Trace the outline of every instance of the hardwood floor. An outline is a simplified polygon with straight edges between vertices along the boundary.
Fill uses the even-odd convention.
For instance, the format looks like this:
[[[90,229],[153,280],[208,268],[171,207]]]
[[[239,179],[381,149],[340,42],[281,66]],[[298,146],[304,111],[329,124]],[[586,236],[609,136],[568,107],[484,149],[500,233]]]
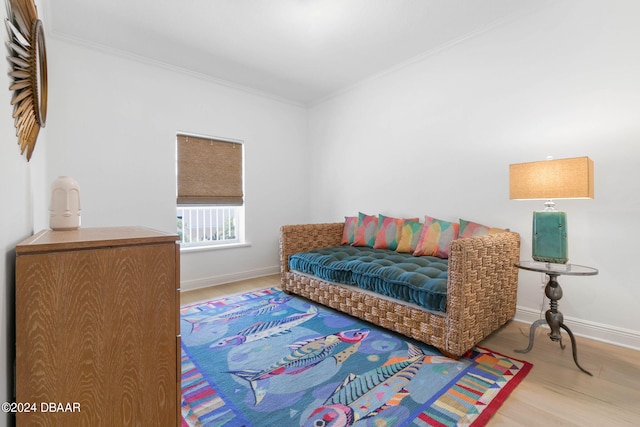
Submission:
[[[271,287],[279,287],[280,283],[280,275],[271,275],[248,280],[245,280],[227,284],[214,286],[190,291],[185,291],[181,292],[181,305],[191,304],[192,303],[221,297],[227,295],[237,294],[253,290]]]
[[[508,398],[489,422],[487,426],[544,426],[640,426],[640,351],[633,350],[583,338],[577,337],[578,360],[583,367],[595,376],[590,377],[578,369],[573,362],[569,338],[563,333],[566,348],[562,350],[559,344],[551,341],[546,335],[549,329],[538,328],[533,349],[527,354],[514,353],[514,349],[527,347],[529,324],[512,321],[481,342],[479,345],[513,358],[528,361],[534,365],[532,371]],[[268,287],[279,286],[279,275],[274,275],[181,293],[181,305]]]

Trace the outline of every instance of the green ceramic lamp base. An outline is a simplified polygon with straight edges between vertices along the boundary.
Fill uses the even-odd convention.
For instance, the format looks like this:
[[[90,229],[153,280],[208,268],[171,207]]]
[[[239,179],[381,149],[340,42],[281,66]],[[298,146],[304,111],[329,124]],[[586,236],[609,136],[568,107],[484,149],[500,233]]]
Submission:
[[[553,210],[537,212],[533,212],[533,228],[532,251],[532,256],[535,261],[563,264],[568,263],[567,234],[567,228],[566,213]]]

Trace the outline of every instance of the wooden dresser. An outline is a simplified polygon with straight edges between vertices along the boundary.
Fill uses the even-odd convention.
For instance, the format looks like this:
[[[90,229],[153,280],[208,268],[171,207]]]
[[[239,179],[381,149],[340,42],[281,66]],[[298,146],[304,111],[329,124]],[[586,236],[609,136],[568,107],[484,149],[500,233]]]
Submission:
[[[180,420],[179,249],[177,236],[141,227],[117,227],[113,228],[82,228],[72,231],[42,231],[16,246],[16,403],[29,405],[18,409],[35,411],[17,413],[17,426],[177,426]]]

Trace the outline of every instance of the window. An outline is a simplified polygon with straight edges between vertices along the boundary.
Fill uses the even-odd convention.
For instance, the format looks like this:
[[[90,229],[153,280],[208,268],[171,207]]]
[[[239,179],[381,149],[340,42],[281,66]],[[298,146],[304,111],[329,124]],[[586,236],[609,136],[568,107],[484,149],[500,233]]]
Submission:
[[[224,244],[243,243],[243,206],[244,202],[243,185],[243,143],[203,137],[178,134],[177,139],[177,229],[182,247],[214,246]]]

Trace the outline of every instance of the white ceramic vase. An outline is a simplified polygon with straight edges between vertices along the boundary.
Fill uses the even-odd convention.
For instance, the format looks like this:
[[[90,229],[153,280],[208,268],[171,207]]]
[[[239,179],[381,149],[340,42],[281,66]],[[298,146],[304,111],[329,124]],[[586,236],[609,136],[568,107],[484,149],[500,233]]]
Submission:
[[[68,176],[59,176],[51,185],[50,221],[50,228],[53,230],[73,230],[80,227],[81,214],[80,201],[80,196],[78,183],[72,178]]]

